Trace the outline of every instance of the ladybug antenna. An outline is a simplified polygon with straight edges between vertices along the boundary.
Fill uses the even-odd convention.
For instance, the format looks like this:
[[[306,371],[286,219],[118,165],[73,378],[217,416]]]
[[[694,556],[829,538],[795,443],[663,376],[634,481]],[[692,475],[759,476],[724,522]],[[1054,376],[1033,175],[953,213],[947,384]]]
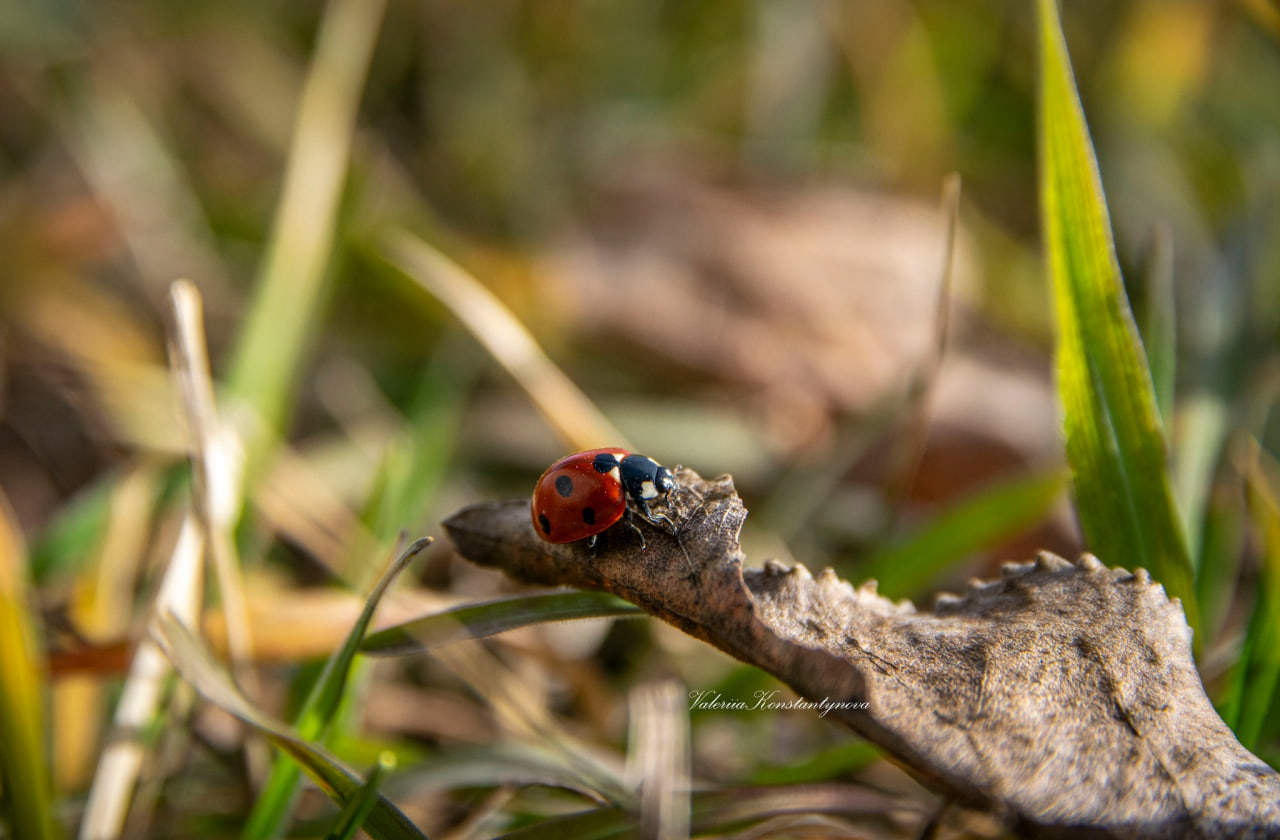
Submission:
[[[700,492],[694,488],[676,481],[674,489],[678,489],[682,492],[692,494],[698,499],[699,503],[705,502],[705,496]],[[673,474],[682,469],[682,465],[676,465]]]
[[[682,553],[691,573],[696,575],[697,569],[693,563],[679,535],[679,527],[674,533],[673,531],[673,536]]]

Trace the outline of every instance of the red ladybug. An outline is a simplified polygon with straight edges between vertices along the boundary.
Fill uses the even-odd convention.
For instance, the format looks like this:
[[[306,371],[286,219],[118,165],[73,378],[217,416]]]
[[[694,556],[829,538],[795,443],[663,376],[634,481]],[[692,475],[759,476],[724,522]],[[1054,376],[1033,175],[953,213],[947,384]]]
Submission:
[[[649,506],[654,500],[665,497],[676,485],[670,471],[650,458],[618,448],[603,448],[579,452],[556,461],[543,473],[533,492],[531,510],[533,524],[540,537],[551,543],[567,543],[589,538],[588,546],[594,550],[597,535],[622,520],[640,536],[642,550],[644,546],[643,535],[631,520],[629,502],[648,522],[672,524],[666,516],[652,512]]]

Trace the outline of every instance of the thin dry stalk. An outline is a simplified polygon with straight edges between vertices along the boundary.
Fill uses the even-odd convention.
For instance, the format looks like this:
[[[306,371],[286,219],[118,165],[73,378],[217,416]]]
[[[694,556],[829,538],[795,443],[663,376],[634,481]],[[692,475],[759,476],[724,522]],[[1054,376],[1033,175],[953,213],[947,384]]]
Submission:
[[[235,677],[250,696],[258,696],[256,674],[253,668],[253,643],[240,566],[231,534],[241,507],[240,485],[243,462],[241,445],[228,425],[221,422],[217,414],[203,326],[201,297],[196,287],[186,279],[172,283],[173,324],[170,347],[171,363],[189,431],[189,449],[192,466],[195,509],[205,536],[205,542],[218,582],[226,624],[228,649]],[[262,778],[266,755],[250,749],[247,754],[251,778]]]
[[[690,822],[689,782],[690,768],[690,735],[687,713],[683,705],[684,692],[674,680],[656,684],[641,685],[632,693],[629,704],[631,721],[626,779],[629,786],[639,785],[641,837],[671,840],[689,836]]]
[[[531,334],[507,307],[475,278],[435,248],[403,230],[392,230],[381,240],[381,251],[387,261],[438,299],[456,316],[529,395],[546,420],[568,446],[579,449],[610,445],[631,448],[621,433],[546,354]]]
[[[131,796],[148,749],[140,737],[159,712],[165,684],[171,672],[170,664],[157,645],[148,638],[139,643],[115,714],[113,735],[98,764],[79,831],[80,840],[111,840],[120,836]],[[194,513],[188,513],[185,517],[155,601],[155,612],[170,612],[193,626],[198,625],[202,592],[203,563],[200,526]]]

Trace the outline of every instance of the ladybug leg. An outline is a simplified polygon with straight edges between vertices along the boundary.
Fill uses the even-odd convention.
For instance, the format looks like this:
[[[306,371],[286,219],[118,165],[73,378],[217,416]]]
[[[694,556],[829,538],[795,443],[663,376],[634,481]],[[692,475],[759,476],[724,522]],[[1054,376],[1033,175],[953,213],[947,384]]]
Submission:
[[[636,503],[645,519],[654,524],[663,523],[674,530],[671,532],[675,533],[675,526],[671,519],[664,514],[651,512],[648,500],[638,500]]]
[[[690,572],[695,575],[698,573],[683,543],[680,539],[678,533],[674,534],[677,544],[680,548]]]
[[[659,523],[663,523],[670,527],[674,530],[675,526],[671,519],[664,514],[656,513],[652,513],[647,518],[652,522],[656,524]]]
[[[672,527],[672,533],[676,538],[677,544],[680,548],[690,572],[696,575],[696,569],[685,547],[678,537],[679,528],[665,515],[652,513],[649,509],[647,502],[640,500],[637,504],[645,518],[654,523],[663,522]],[[628,526],[639,536],[641,543],[641,550],[645,550],[646,544],[642,533],[632,520],[632,515],[629,508],[624,518]]]
[[[633,520],[631,510],[627,509],[624,515],[624,520],[627,526],[636,534],[640,541],[640,547],[643,552],[648,547],[643,534]]]
[[[591,535],[588,539],[587,546],[593,561],[596,556],[596,547],[598,535]]]

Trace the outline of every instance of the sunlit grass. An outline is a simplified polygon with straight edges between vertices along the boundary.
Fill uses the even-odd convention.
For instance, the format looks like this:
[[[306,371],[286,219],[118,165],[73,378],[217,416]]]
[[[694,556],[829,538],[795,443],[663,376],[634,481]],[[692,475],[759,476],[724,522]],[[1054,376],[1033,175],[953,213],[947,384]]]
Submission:
[[[339,200],[346,180],[358,106],[383,16],[383,1],[333,0],[326,8],[312,65],[299,102],[293,141],[287,157],[283,190],[268,247],[227,378],[228,384],[250,414],[244,421],[246,472],[250,481],[260,473],[271,447],[286,430],[308,342],[317,329],[335,237]]]
[[[1109,563],[1148,568],[1172,596],[1180,598],[1192,629],[1200,627],[1192,565],[1167,466],[1168,445],[1163,432],[1149,368],[1132,317],[1117,264],[1105,198],[1061,30],[1055,0],[1039,0],[1040,83],[1039,106],[1041,199],[1047,268],[1053,288],[1058,331],[1057,350],[1058,386],[1065,414],[1066,454],[1073,473],[1076,506],[1091,549]]]

